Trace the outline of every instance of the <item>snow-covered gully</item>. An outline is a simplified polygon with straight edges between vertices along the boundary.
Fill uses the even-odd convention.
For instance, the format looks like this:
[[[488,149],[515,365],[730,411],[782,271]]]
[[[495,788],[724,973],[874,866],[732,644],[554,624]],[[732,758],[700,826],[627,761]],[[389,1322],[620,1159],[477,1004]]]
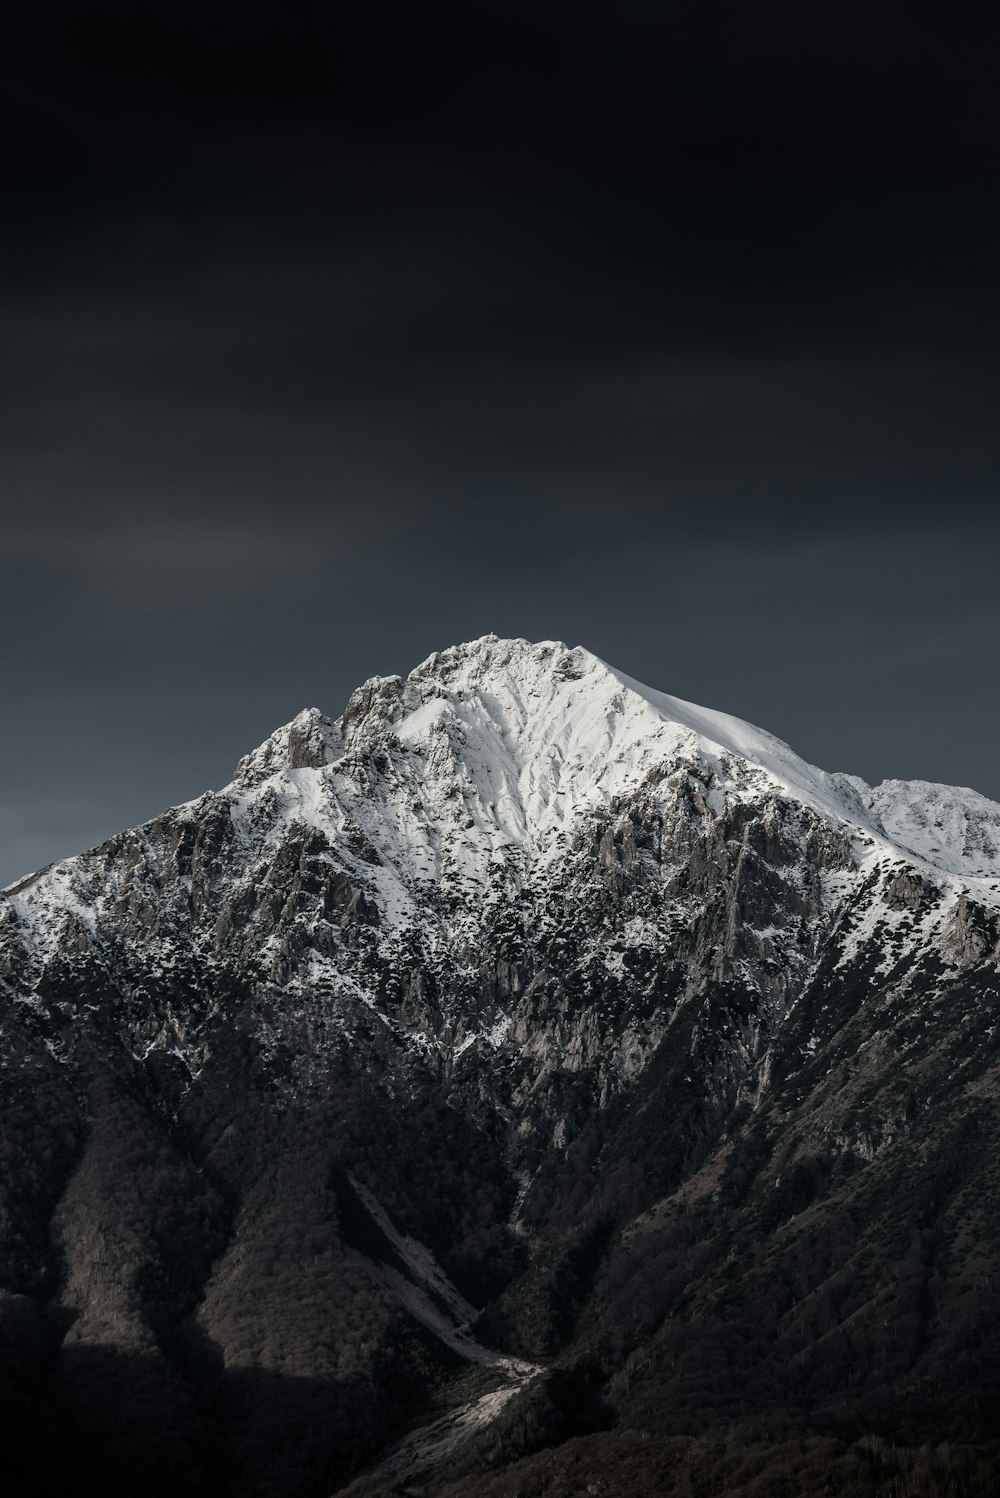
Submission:
[[[524,1385],[542,1370],[494,1354],[494,1362],[510,1374],[510,1381],[475,1400],[457,1407],[429,1424],[411,1432],[391,1450],[374,1471],[397,1482],[409,1480],[441,1463],[481,1430],[490,1424]],[[516,1371],[527,1368],[527,1372]]]
[[[387,1264],[377,1264],[377,1271],[386,1286],[412,1316],[433,1333],[448,1348],[470,1362],[494,1368],[503,1380],[496,1388],[437,1417],[433,1421],[408,1433],[386,1453],[372,1471],[398,1482],[408,1480],[440,1463],[493,1421],[516,1394],[543,1371],[540,1366],[504,1354],[477,1341],[468,1328],[478,1313],[447,1277],[428,1247],[398,1230],[372,1193],[352,1177],[350,1183],[363,1205],[404,1265],[407,1273]]]

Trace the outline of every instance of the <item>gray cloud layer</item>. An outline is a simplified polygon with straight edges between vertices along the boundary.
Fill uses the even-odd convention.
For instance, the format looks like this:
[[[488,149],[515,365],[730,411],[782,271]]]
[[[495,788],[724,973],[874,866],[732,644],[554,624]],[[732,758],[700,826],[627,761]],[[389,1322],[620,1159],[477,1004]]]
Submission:
[[[951,189],[932,201],[819,196],[747,207],[733,195],[581,190],[569,176],[551,185],[500,165],[468,192],[468,164],[400,150],[346,153],[320,189],[321,146],[269,127],[254,158],[265,180],[245,186],[246,142],[215,134],[195,185],[151,195],[84,196],[32,210],[0,251],[6,292],[0,296],[0,578],[7,729],[0,742],[0,880],[80,847],[226,779],[237,756],[309,702],[336,714],[352,686],[373,672],[405,671],[434,648],[489,631],[580,642],[654,686],[756,719],[826,767],[965,782],[1000,798],[996,744],[998,402],[1000,362],[987,233],[965,234],[979,211],[965,203],[951,239],[941,228]]]

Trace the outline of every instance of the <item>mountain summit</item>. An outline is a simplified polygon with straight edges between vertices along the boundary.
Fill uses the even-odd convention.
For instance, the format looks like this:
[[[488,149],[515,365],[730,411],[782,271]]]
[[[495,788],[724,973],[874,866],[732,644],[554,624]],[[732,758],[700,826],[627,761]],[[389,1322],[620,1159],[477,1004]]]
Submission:
[[[764,730],[644,687],[581,648],[488,637],[433,655],[407,675],[366,681],[336,721],[308,708],[240,761],[230,784],[12,885],[0,898],[1,1126],[9,1160],[0,1182],[0,1307],[30,1352],[34,1393],[24,1432],[60,1424],[102,1473],[116,1451],[123,1491],[137,1480],[132,1456],[170,1449],[163,1479],[221,1492],[314,1494],[379,1461],[387,1480],[434,1482],[608,1422],[670,1434],[725,1433],[985,1440],[1000,1412],[991,1348],[1000,1340],[997,1080],[1000,1037],[1000,808],[970,790],[822,772]],[[452,1400],[450,1445],[414,1438],[389,1457],[395,1432]],[[458,1407],[462,1364],[495,1382]]]
[[[734,778],[744,788],[755,775],[758,787],[802,802],[835,819],[850,821],[890,842],[889,826],[916,845],[902,850],[950,872],[971,877],[1000,877],[1000,809],[973,791],[890,780],[874,790],[856,776],[830,775],[803,761],[782,740],[739,719],[648,688],[579,647],[571,649],[558,642],[532,643],[488,636],[431,656],[406,677],[374,677],[354,693],[342,718],[334,724],[316,709],[307,709],[238,765],[237,780],[252,783],[285,768],[340,766],[343,772],[375,748],[403,752],[393,760],[397,778],[421,792],[436,821],[458,795],[469,800],[474,822],[467,844],[520,844],[535,854],[551,843],[564,823],[591,814],[634,790],[661,766],[690,761],[721,781]]]

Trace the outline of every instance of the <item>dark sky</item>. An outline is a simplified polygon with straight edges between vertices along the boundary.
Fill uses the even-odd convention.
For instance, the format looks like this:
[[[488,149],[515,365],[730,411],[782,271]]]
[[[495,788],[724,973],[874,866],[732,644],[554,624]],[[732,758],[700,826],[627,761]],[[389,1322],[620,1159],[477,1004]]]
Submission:
[[[5,6],[0,35],[4,152],[0,190],[0,557],[5,725],[0,744],[0,881],[225,782],[238,756],[308,703],[337,715],[352,687],[372,673],[405,672],[433,649],[490,631],[581,643],[651,685],[758,721],[826,768],[969,783],[1000,800],[997,691],[1000,324],[996,77],[1000,23],[959,7],[663,4],[511,3],[326,6],[34,3]]]

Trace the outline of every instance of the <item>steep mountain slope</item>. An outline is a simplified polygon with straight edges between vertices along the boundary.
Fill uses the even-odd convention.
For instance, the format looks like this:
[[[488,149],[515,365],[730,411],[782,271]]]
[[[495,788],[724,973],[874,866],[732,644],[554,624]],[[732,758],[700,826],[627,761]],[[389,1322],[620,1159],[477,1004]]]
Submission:
[[[0,1248],[11,1343],[36,1380],[13,1441],[24,1452],[54,1424],[125,1487],[153,1451],[166,1491],[179,1480],[211,1492],[323,1493],[378,1456],[408,1419],[447,1405],[462,1356],[421,1317],[383,1223],[419,1242],[483,1314],[478,1338],[562,1369],[530,1383],[442,1477],[613,1419],[671,1433],[776,1432],[984,1440],[998,1421],[1000,1194],[996,1181],[1000,808],[970,790],[824,774],[761,729],[644,688],[578,648],[486,638],[433,656],[406,677],[366,682],[336,723],[309,709],[240,762],[230,785],[13,885],[0,900],[2,1174]]]

